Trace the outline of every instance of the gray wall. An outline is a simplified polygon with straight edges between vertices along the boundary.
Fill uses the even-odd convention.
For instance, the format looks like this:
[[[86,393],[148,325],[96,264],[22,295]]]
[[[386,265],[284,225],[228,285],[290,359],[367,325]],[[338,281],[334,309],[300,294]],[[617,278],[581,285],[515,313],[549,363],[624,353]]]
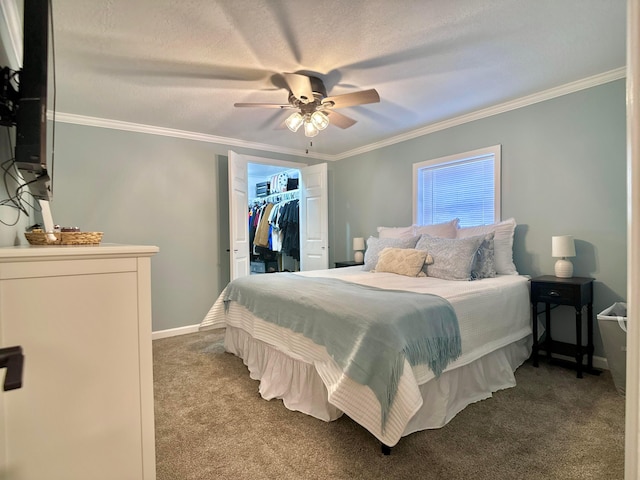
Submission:
[[[229,279],[227,160],[228,147],[205,142],[116,130],[60,123],[56,127],[56,144],[52,209],[54,222],[62,226],[77,226],[86,231],[104,231],[103,243],[158,245],[160,251],[152,261],[153,331],[199,324]],[[246,149],[233,148],[238,152],[269,157],[275,155]],[[278,155],[279,159],[297,161],[295,157]]]
[[[18,245],[25,241],[23,233],[26,227],[36,222],[35,213],[32,209],[27,207],[28,215],[15,208],[9,204],[4,205],[0,205],[0,246],[9,246]],[[12,130],[6,127],[0,127],[0,164],[13,157],[13,142],[9,140],[9,132],[13,138]],[[12,180],[11,176],[6,176],[7,188],[5,188],[5,182],[0,180],[0,203],[3,202],[15,193],[19,184]],[[24,196],[25,201],[35,203],[31,198]],[[4,172],[0,171],[0,179],[4,176]]]
[[[552,274],[555,261],[551,256],[551,239],[553,235],[570,234],[576,237],[575,276],[595,277],[594,313],[626,297],[626,185],[625,82],[620,80],[498,115],[472,122],[331,164],[332,193],[331,227],[333,260],[352,258],[351,237],[373,235],[377,226],[405,226],[412,223],[412,165],[417,162],[497,144],[502,144],[502,218],[514,217],[518,223],[514,248],[514,259],[520,273],[529,275]],[[573,340],[572,307],[559,307],[554,313],[554,325],[558,330],[557,340]],[[603,355],[600,339],[596,333],[596,354]]]

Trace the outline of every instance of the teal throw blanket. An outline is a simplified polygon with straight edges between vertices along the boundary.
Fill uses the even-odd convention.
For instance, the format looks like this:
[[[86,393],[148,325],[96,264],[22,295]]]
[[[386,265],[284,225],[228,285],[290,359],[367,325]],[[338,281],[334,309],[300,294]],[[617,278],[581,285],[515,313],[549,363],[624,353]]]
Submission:
[[[453,308],[447,300],[436,295],[375,288],[331,278],[308,277],[283,272],[273,274],[253,275],[234,280],[225,289],[223,298],[226,309],[230,300],[241,304],[259,318],[301,334],[323,347],[351,379],[372,389],[381,405],[383,431],[388,412],[393,402],[406,357],[410,365],[427,364],[438,377],[449,363],[460,356],[461,342],[457,318]]]

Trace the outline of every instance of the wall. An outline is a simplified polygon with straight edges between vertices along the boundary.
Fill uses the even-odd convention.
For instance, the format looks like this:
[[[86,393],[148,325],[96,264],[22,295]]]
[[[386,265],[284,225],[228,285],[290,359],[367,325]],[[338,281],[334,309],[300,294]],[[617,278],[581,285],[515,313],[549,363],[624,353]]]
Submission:
[[[4,177],[4,172],[0,171],[0,178],[6,178],[6,189],[4,180],[0,180],[0,219],[0,247],[19,245],[19,244],[25,241],[23,233],[28,226],[36,223],[35,214],[32,208],[27,207],[28,215],[16,208],[6,200],[15,193],[19,185],[10,176]],[[13,157],[13,142],[8,139],[13,137],[13,130],[6,127],[0,127],[0,164]],[[26,195],[22,195],[24,200],[31,203],[36,203]]]
[[[160,251],[152,261],[153,330],[157,331],[199,324],[229,279],[228,229],[227,146],[185,139],[77,125],[59,123],[56,127],[56,144],[52,211],[55,223],[64,226],[77,226],[86,231],[104,231],[103,243],[158,245]],[[234,149],[242,153],[265,156],[269,154],[243,149]],[[277,156],[281,159],[296,161],[290,156]]]
[[[576,237],[575,276],[595,277],[594,312],[598,313],[613,302],[626,299],[626,186],[625,81],[620,80],[491,117],[461,125],[331,164],[332,193],[331,228],[332,261],[352,258],[351,237],[375,235],[377,225],[404,226],[412,224],[412,165],[421,161],[498,144],[502,144],[502,218],[514,217],[518,223],[514,247],[514,260],[520,272],[529,275],[552,274],[555,261],[550,255],[552,235],[570,234]],[[567,341],[574,339],[573,322],[554,321],[554,338]],[[560,306],[553,316],[572,318],[573,308]],[[596,324],[596,355],[604,355]]]

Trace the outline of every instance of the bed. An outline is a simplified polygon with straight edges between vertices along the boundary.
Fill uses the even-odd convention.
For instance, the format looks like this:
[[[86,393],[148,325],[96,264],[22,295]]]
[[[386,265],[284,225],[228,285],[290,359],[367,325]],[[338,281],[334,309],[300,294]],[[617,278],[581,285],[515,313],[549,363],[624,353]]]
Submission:
[[[453,310],[457,323],[456,332],[460,348],[438,368],[426,366],[428,362],[417,362],[408,356],[402,358],[403,364],[393,379],[392,396],[386,404],[377,386],[352,374],[346,361],[331,348],[335,340],[319,341],[303,329],[280,324],[256,307],[257,303],[271,303],[268,298],[249,302],[242,296],[229,296],[230,286],[219,296],[200,325],[201,329],[225,328],[225,349],[243,359],[253,379],[259,380],[259,392],[264,399],[281,399],[288,409],[302,412],[327,422],[335,420],[345,414],[365,428],[380,441],[386,454],[404,436],[421,430],[441,428],[469,404],[488,398],[496,391],[515,386],[514,371],[531,355],[531,326],[529,300],[529,278],[511,270],[508,275],[497,273],[471,281],[443,278],[449,276],[451,269],[444,276],[425,264],[443,266],[443,253],[437,247],[442,241],[423,233],[402,239],[369,239],[364,268],[359,266],[308,272],[266,274],[249,278],[246,283],[257,277],[299,282],[306,289],[317,282],[320,290],[334,284],[369,290],[387,295],[405,295],[393,305],[405,304],[407,295],[441,298]],[[428,236],[429,250],[434,253],[435,259],[426,254],[422,259],[426,275],[414,276],[394,271],[401,262],[394,258],[389,272],[382,266],[390,250],[399,251],[388,245],[399,245],[402,255],[421,250],[420,240]],[[473,257],[477,257],[481,242],[450,240],[447,249],[456,244],[456,260],[463,256],[458,245],[472,243]],[[300,289],[292,288],[283,304],[301,297]],[[364,337],[354,334],[351,343],[361,345]],[[311,321],[298,311],[301,326]],[[490,244],[493,253],[495,235],[492,230]],[[293,306],[278,311],[287,311],[295,311]],[[380,368],[379,364],[373,367],[376,373]]]

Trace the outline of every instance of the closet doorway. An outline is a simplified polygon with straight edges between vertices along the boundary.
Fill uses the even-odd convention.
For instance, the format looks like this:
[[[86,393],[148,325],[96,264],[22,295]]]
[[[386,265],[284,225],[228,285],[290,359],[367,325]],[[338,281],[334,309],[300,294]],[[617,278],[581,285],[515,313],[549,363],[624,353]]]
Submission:
[[[305,271],[328,268],[328,206],[327,167],[326,163],[308,166],[302,164],[239,154],[229,150],[229,179],[230,251],[230,260],[231,280],[260,271],[300,270]],[[271,246],[255,248],[254,241],[256,232],[250,227],[251,209],[256,206],[260,207],[270,202],[281,206],[292,200],[298,208],[299,240],[298,248],[291,248],[291,243],[286,244],[285,251],[270,251]],[[272,180],[278,183],[271,187]]]

